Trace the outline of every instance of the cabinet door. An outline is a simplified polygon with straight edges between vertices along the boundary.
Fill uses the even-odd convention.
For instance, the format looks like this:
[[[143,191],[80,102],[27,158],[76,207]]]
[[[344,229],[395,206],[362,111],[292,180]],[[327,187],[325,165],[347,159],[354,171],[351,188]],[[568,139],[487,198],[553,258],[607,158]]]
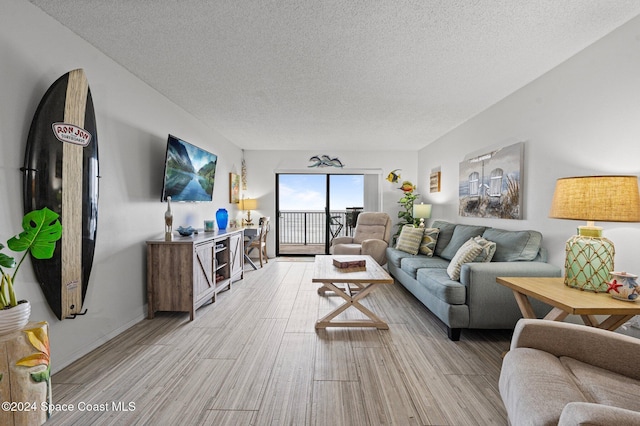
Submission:
[[[197,301],[204,297],[208,296],[213,292],[215,287],[214,258],[214,242],[206,242],[208,243],[199,244],[195,246],[194,278],[193,283],[194,289],[193,299]]]
[[[244,252],[243,243],[243,234],[235,233],[229,237],[229,242],[230,260],[231,268],[230,273],[231,277],[235,276],[242,273],[244,261],[243,256]]]

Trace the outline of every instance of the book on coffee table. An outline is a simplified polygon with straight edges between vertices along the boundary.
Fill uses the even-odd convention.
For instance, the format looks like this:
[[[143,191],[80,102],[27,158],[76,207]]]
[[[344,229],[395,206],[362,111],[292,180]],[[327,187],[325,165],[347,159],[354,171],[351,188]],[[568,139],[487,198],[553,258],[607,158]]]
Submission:
[[[344,258],[340,259],[334,258],[333,263],[334,266],[340,269],[348,269],[357,268],[361,270],[366,267],[366,259]]]

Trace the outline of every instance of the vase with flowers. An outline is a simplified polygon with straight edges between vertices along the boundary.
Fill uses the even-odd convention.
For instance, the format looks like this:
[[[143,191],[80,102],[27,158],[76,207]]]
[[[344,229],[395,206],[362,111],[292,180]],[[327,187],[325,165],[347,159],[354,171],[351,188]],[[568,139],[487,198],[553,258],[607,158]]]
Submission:
[[[15,283],[16,277],[28,253],[37,259],[48,259],[53,257],[57,241],[62,237],[62,225],[58,219],[59,215],[46,207],[42,209],[31,211],[24,216],[22,223],[23,231],[7,241],[7,248],[16,253],[23,253],[18,261],[12,256],[1,252],[6,246],[0,244],[0,334],[5,334],[23,327],[28,322],[30,313],[30,303],[25,300],[18,300],[15,291]]]

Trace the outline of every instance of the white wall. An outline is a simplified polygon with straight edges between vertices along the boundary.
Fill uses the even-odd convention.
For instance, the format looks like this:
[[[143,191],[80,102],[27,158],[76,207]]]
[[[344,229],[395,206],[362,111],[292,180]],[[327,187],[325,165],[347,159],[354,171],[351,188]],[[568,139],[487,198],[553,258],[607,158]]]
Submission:
[[[313,151],[261,151],[253,150],[244,152],[247,166],[247,198],[258,198],[258,212],[255,217],[261,215],[275,217],[275,172],[282,171],[301,173],[360,173],[367,172],[381,174],[381,182],[382,210],[390,215],[394,223],[398,222],[397,215],[400,205],[396,202],[403,196],[398,183],[392,184],[385,179],[391,170],[400,169],[401,179],[416,182],[418,174],[417,163],[417,153],[413,151],[374,151],[368,152],[347,150],[326,152],[320,148]],[[344,165],[342,169],[333,167],[321,168],[308,168],[313,163],[308,160],[313,156],[324,154],[339,158]],[[275,252],[275,236],[272,232],[269,236],[268,252],[271,257]],[[427,186],[418,188],[418,193],[428,190]]]
[[[20,230],[22,212],[22,176],[18,169],[22,166],[29,127],[37,105],[48,86],[64,73],[76,68],[84,68],[88,78],[96,111],[101,175],[97,245],[93,269],[85,304],[89,314],[74,320],[59,321],[50,311],[28,263],[21,269],[17,282],[18,296],[32,302],[32,321],[46,320],[51,324],[52,369],[56,371],[146,317],[145,240],[159,236],[163,233],[165,204],[160,202],[164,156],[167,134],[171,133],[217,154],[219,158],[213,203],[173,205],[176,225],[202,225],[204,218],[213,218],[216,210],[222,206],[233,212],[235,208],[228,204],[228,172],[240,170],[241,150],[207,127],[25,0],[4,0],[0,17],[0,151],[0,241],[4,242]]]
[[[640,18],[636,18],[549,72],[423,149],[419,153],[420,181],[424,187],[431,171],[442,168],[442,193],[428,194],[426,198],[435,204],[433,217],[464,223],[483,224],[506,229],[534,229],[543,232],[545,246],[550,250],[550,262],[562,267],[564,262],[564,243],[582,222],[548,218],[555,182],[559,177],[605,174],[640,174]],[[494,146],[505,146],[520,141],[525,141],[524,207],[525,220],[511,220],[464,218],[458,216],[458,178],[459,164],[469,152],[481,153]],[[616,246],[615,268],[640,274],[636,244],[640,239],[640,224],[599,223]]]

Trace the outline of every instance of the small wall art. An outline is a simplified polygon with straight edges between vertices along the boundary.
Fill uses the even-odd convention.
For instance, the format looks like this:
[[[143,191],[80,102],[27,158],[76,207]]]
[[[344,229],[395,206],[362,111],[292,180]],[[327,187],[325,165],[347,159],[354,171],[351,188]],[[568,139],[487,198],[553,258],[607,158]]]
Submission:
[[[440,192],[441,188],[441,173],[439,170],[438,172],[434,172],[430,174],[430,193],[439,192]]]
[[[318,155],[310,157],[309,161],[313,163],[307,167],[336,167],[340,168],[344,167],[343,163],[336,157],[331,157],[328,155]]]
[[[233,173],[229,173],[229,202],[237,204],[240,200],[240,175]]]
[[[459,216],[491,218],[523,219],[522,202],[523,198],[522,187],[523,162],[524,154],[524,143],[521,142],[494,150],[468,159],[460,163],[459,182]]]

